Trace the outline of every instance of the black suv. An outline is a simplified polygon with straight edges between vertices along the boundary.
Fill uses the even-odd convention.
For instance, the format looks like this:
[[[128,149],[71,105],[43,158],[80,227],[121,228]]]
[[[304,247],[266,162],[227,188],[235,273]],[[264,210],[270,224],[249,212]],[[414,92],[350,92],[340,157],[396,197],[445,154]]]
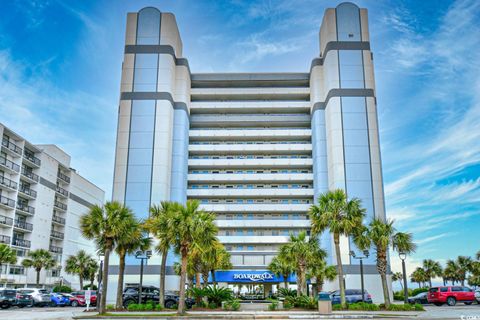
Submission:
[[[0,306],[2,309],[6,309],[14,305],[16,305],[16,290],[10,289],[1,289],[0,292]]]
[[[128,305],[134,303],[138,303],[139,297],[139,287],[137,286],[133,287],[131,286],[125,288],[122,296],[123,306],[128,309]],[[150,301],[157,303],[159,302],[159,288],[152,286],[142,286],[142,303],[146,303]],[[166,292],[165,295],[164,308],[171,308],[175,305],[178,305],[179,300],[179,296],[172,293]],[[186,306],[189,308],[193,306],[195,302],[194,299],[186,298]]]

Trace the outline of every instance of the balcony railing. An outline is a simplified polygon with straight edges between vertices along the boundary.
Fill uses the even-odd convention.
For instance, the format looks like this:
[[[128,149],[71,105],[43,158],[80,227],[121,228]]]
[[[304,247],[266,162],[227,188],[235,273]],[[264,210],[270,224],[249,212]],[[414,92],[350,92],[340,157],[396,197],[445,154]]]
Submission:
[[[37,197],[37,192],[33,190],[28,187],[24,186],[20,186],[19,191],[24,194],[32,197],[35,198]]]
[[[34,154],[25,150],[24,153],[24,158],[26,159],[37,166],[40,166],[41,164],[41,160],[33,155]]]
[[[69,195],[68,191],[58,186],[56,188],[56,192],[66,197],[68,197],[68,193]]]
[[[59,171],[57,175],[58,178],[63,181],[67,183],[70,183],[70,177],[69,177],[61,172]]]
[[[0,184],[9,188],[13,189],[17,189],[17,183],[10,179],[6,178],[2,176],[0,176]]]
[[[55,201],[54,204],[55,207],[65,211],[67,210],[67,205],[62,203],[58,201]]]
[[[22,154],[22,149],[8,139],[3,138],[2,142],[2,146],[3,146],[21,156]]]
[[[22,203],[17,203],[17,209],[19,210],[33,215],[34,213],[35,215],[35,208]]]
[[[12,226],[13,223],[13,219],[5,216],[0,216],[0,223],[1,225]]]
[[[12,199],[2,196],[0,196],[0,204],[2,204],[9,207],[14,208],[15,208],[15,201]]]
[[[52,221],[53,221],[60,224],[65,225],[66,221],[65,219],[56,215],[53,215],[52,217]]]
[[[10,244],[10,237],[8,236],[0,235],[0,243],[6,244]]]
[[[20,170],[20,166],[11,161],[7,159],[3,156],[0,156],[0,165],[1,165],[5,167],[18,173]]]
[[[14,226],[21,229],[31,231],[33,230],[33,224],[29,223],[19,220],[15,220]]]
[[[31,242],[27,240],[21,239],[16,239],[14,238],[12,242],[12,245],[26,248],[30,248],[31,246]]]
[[[53,230],[51,232],[51,237],[59,239],[62,239],[63,241],[64,237],[64,233]]]
[[[61,254],[63,253],[63,249],[60,247],[55,246],[51,245],[50,244],[49,251],[51,252]]]
[[[40,181],[39,180],[39,176],[31,171],[26,169],[27,168],[22,167],[22,175],[36,182]]]

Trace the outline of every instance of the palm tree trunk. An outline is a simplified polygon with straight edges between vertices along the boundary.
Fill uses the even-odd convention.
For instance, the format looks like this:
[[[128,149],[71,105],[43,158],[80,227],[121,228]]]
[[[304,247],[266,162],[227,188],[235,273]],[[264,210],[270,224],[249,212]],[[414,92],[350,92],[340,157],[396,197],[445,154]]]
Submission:
[[[160,306],[164,307],[165,295],[165,286],[166,270],[166,266],[168,250],[164,250],[162,253],[161,267],[160,272],[160,285],[159,302]]]
[[[208,270],[207,272],[202,274],[203,285],[203,289],[204,288],[208,286],[208,274],[209,276]]]
[[[378,246],[377,249],[377,270],[379,273],[381,277],[381,279],[383,291],[385,306],[388,309],[391,303],[387,284],[387,280],[386,275],[387,269],[386,252],[381,250],[378,250]]]
[[[421,287],[420,282],[418,282],[418,287],[420,290]]]
[[[41,269],[37,269],[36,272],[36,286],[39,287],[40,287],[39,285],[40,279],[40,275]]]
[[[214,287],[216,286],[216,282],[215,271],[213,268],[210,272],[211,272],[212,283]]]
[[[390,299],[389,293],[388,290],[386,274],[381,274],[381,278],[383,291],[384,296],[385,306],[387,308],[389,308],[390,304],[391,304]]]
[[[108,282],[108,277],[109,259],[111,248],[110,250],[110,245],[107,244],[104,254],[104,263],[103,267],[102,284],[102,290],[100,299],[99,310],[99,314],[104,314],[106,311],[106,301]]]
[[[118,309],[122,308],[122,303],[123,285],[124,281],[125,261],[125,254],[122,253],[119,258],[119,267],[118,282],[117,289],[116,304],[116,308]]]
[[[429,286],[431,289],[432,285],[432,281],[430,277],[429,279]]]
[[[195,273],[195,287],[200,289],[201,287],[201,276],[199,272]],[[200,305],[202,298],[198,296],[197,296],[195,300],[195,303],[198,305]]]
[[[80,283],[80,290],[83,290],[83,276],[81,276],[79,277]]]
[[[187,250],[184,249],[186,248],[182,248],[181,266],[180,281],[180,290],[179,299],[178,310],[178,314],[185,314],[185,284],[187,269]]]
[[[334,235],[334,240],[336,256],[336,259],[338,271],[338,276],[340,292],[341,304],[342,309],[347,307],[346,306],[345,289],[343,275],[343,268],[341,259],[340,246],[339,241],[340,243],[340,236],[337,232]]]

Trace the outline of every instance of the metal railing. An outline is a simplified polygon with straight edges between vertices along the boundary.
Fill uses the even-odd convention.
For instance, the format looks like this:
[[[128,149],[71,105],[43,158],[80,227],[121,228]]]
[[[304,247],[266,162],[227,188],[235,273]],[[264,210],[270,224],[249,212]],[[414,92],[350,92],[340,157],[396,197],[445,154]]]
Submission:
[[[9,139],[3,138],[2,141],[2,146],[3,146],[12,151],[16,153],[21,156],[22,154],[22,148],[18,147],[15,143],[11,142]]]
[[[70,177],[69,177],[61,172],[60,171],[57,173],[57,177],[63,181],[67,183],[70,183]]]
[[[31,242],[27,240],[21,239],[16,239],[14,238],[12,242],[12,245],[26,248],[30,248],[31,246]]]
[[[0,176],[0,184],[10,188],[13,189],[17,189],[18,184],[12,180],[4,177],[5,176]]]
[[[20,186],[19,191],[24,194],[27,195],[32,196],[30,197],[36,198],[37,196],[37,192],[28,187],[24,186]]]
[[[49,251],[51,252],[61,254],[63,253],[63,249],[60,247],[55,246],[51,245],[50,244]]]
[[[19,210],[33,215],[34,213],[35,215],[35,208],[22,203],[17,203],[17,209]]]
[[[9,160],[5,157],[4,156],[0,156],[0,165],[4,165],[3,166],[16,172],[19,172],[20,170],[20,166]]]
[[[55,207],[60,209],[63,210],[67,210],[67,205],[62,203],[58,201],[55,201],[54,204]]]
[[[0,243],[6,244],[10,244],[10,237],[8,236],[0,235]]]
[[[58,186],[56,188],[56,192],[66,197],[68,197],[68,193],[69,195],[68,191]]]
[[[42,165],[41,164],[41,160],[39,158],[35,157],[33,153],[30,151],[24,150],[24,158],[38,166]]]
[[[33,229],[33,224],[25,222],[26,221],[16,220],[15,221],[14,226],[21,229],[26,230],[32,231]]]
[[[60,224],[65,225],[66,221],[65,219],[56,215],[53,215],[52,217],[52,221],[56,222]]]
[[[22,167],[22,175],[23,175],[28,178],[36,182],[40,181],[39,180],[39,176],[31,171],[26,169],[25,167]]]
[[[53,230],[51,232],[51,236],[55,238],[62,239],[64,239],[64,233]]]
[[[15,208],[15,201],[12,199],[2,196],[0,196],[0,203],[9,207],[14,208]]]
[[[10,226],[12,226],[13,222],[13,219],[5,216],[0,216],[0,224]]]

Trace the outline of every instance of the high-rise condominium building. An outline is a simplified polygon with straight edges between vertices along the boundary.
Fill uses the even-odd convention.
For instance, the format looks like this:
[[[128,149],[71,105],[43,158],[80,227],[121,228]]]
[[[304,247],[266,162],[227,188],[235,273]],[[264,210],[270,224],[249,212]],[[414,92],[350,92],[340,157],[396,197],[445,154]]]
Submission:
[[[77,276],[66,274],[63,268],[67,258],[82,249],[92,254],[96,253],[93,243],[82,238],[79,223],[79,217],[87,212],[92,205],[104,203],[104,191],[78,174],[74,169],[70,168],[71,157],[55,145],[34,145],[0,123],[0,134],[2,138],[0,154],[0,243],[10,245],[17,252],[18,260],[16,264],[2,265],[0,276],[0,286],[22,287],[36,284],[36,273],[34,269],[22,267],[22,261],[30,251],[40,249],[48,250],[56,258],[57,266],[51,270],[42,270],[39,283],[50,287],[61,282],[78,289],[79,281]]]
[[[185,203],[187,199],[199,199],[204,210],[216,213],[220,239],[231,254],[232,272],[218,272],[217,280],[225,284],[243,283],[248,284],[263,283],[265,294],[274,289],[280,280],[267,272],[267,266],[281,245],[288,241],[290,235],[311,229],[307,211],[320,195],[328,190],[340,188],[345,190],[349,198],[359,197],[367,211],[367,219],[374,217],[385,218],[384,201],[373,69],[373,56],[370,50],[367,11],[351,3],[343,3],[335,8],[326,9],[319,34],[319,56],[305,62],[306,73],[193,73],[182,51],[182,43],[174,15],[149,7],[128,14],[119,109],[113,199],[124,202],[141,218],[147,217],[149,205],[169,200]],[[348,238],[341,238],[341,245],[346,274],[345,280],[348,288],[360,288],[358,261],[349,256],[349,251],[355,249]],[[372,253],[365,263],[366,287],[378,301],[382,298],[380,283],[374,264],[375,258]],[[151,258],[145,272],[145,283],[158,285],[160,257]],[[329,253],[329,262],[335,264],[332,235],[325,233],[321,238],[321,244]],[[170,257],[168,261],[167,289],[178,290],[178,281],[171,267],[174,259]],[[138,283],[139,267],[127,266],[126,283]],[[118,267],[112,266],[111,281],[116,280]],[[113,299],[116,289],[112,285],[109,300]],[[337,282],[326,285],[333,290]],[[128,264],[135,264],[134,258]]]

